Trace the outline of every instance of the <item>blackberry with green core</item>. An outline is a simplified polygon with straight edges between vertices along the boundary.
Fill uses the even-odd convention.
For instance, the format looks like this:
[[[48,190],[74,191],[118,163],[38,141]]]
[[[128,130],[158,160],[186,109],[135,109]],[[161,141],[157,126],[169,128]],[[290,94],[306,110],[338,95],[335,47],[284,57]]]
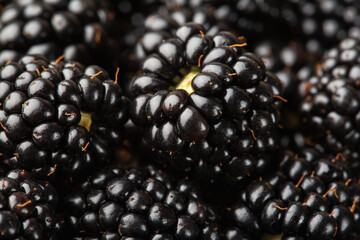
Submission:
[[[211,239],[217,240],[221,239],[220,230],[216,222],[215,214],[212,209],[203,202],[196,186],[187,180],[176,181],[168,174],[154,167],[123,169],[114,165],[114,167],[105,167],[73,189],[72,193],[67,196],[65,201],[67,214],[66,225],[69,235],[78,239],[139,239],[148,240],[171,239],[188,240]]]
[[[58,195],[56,190],[49,182],[40,180],[35,180],[34,176],[29,172],[21,169],[15,169],[0,177],[0,233],[1,239],[59,239],[60,234],[64,229],[64,220],[57,210]]]
[[[92,165],[96,162],[105,163],[111,154],[111,147],[121,143],[123,136],[123,126],[128,118],[129,101],[122,96],[122,92],[117,82],[117,75],[115,81],[111,80],[107,72],[100,67],[95,65],[86,67],[77,62],[68,62],[62,61],[63,56],[50,63],[44,57],[33,55],[26,55],[18,62],[9,62],[0,70],[0,144],[2,153],[9,157],[4,162],[12,168],[25,168],[46,176],[52,174],[56,168],[61,168],[71,175],[77,175]]]
[[[239,191],[238,200],[225,210],[229,220],[224,224],[229,227],[225,232],[225,239],[262,239],[280,239],[284,240],[293,239],[311,240],[320,239],[324,240],[331,239],[350,239],[354,240],[360,237],[359,221],[360,207],[359,203],[360,195],[360,187],[357,177],[351,175],[349,167],[342,157],[328,155],[314,148],[304,148],[299,155],[290,152],[286,152],[280,163],[280,169],[275,173],[267,174],[257,180],[251,181],[246,188]]]
[[[0,14],[0,65],[2,65],[8,60],[17,61],[23,54],[41,54],[52,60],[56,59],[59,55],[64,55],[66,60],[80,61],[85,64],[99,64],[103,67],[108,67],[112,69],[116,56],[113,51],[117,46],[117,39],[113,27],[115,24],[114,14],[111,9],[105,7],[103,1],[95,0],[86,1],[82,0],[57,0],[53,1],[41,0],[15,0],[5,5]]]
[[[269,155],[261,155],[277,148],[277,133],[279,117],[279,107],[284,99],[281,97],[282,91],[282,85],[280,81],[274,74],[267,72],[264,64],[259,57],[242,49],[247,44],[230,32],[221,32],[212,36],[208,36],[203,26],[193,23],[187,23],[175,30],[173,37],[162,41],[156,52],[145,59],[141,69],[141,74],[132,80],[131,90],[135,98],[132,104],[132,121],[145,129],[146,140],[160,162],[181,172],[193,175],[206,181],[222,178],[228,178],[232,181],[240,181],[254,172],[265,170],[270,162]]]
[[[300,85],[299,89],[304,98],[301,107],[302,121],[308,129],[314,130],[306,133],[313,141],[320,142],[329,151],[335,154],[342,153],[349,161],[352,159],[354,172],[358,171],[359,167],[359,155],[360,131],[359,127],[360,111],[359,86],[359,81],[360,71],[358,58],[360,43],[359,39],[349,38],[341,41],[338,46],[328,50],[324,56],[324,60],[319,64],[315,70],[315,75],[311,76],[307,81]]]

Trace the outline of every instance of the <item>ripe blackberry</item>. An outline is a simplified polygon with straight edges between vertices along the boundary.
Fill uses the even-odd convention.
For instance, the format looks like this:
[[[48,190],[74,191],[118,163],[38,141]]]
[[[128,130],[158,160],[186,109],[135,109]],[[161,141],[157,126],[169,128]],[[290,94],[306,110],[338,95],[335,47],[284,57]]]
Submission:
[[[10,157],[5,162],[11,167],[30,169],[41,174],[49,175],[54,172],[56,167],[66,170],[71,176],[91,166],[95,162],[103,162],[108,159],[111,146],[122,141],[123,131],[123,126],[128,117],[128,100],[122,97],[122,92],[116,81],[110,80],[108,73],[99,66],[93,65],[86,67],[77,62],[62,62],[61,57],[55,61],[49,63],[45,57],[31,55],[26,55],[18,62],[9,62],[0,70],[0,143],[1,153]]]
[[[110,31],[114,24],[113,19],[113,13],[108,9],[104,7],[102,1],[96,0],[85,1],[83,0],[68,0],[64,1],[60,0],[51,1],[43,0],[16,0],[6,4],[0,14],[0,66],[9,60],[16,61],[24,54],[41,54],[52,60],[63,54],[66,60],[70,60],[79,61],[85,64],[103,64],[102,67],[109,67],[105,64],[112,64],[115,57],[114,51],[116,38],[112,35],[114,31]]]
[[[225,223],[230,228],[225,233],[225,239],[241,239],[242,235],[250,239],[259,239],[262,234],[279,235],[282,240],[294,239],[312,240],[317,239],[360,239],[359,214],[360,185],[357,178],[352,177],[347,165],[337,156],[333,157],[319,152],[313,148],[304,148],[299,156],[289,152],[285,153],[280,163],[279,171],[250,182],[245,189],[240,191],[238,199],[233,205],[226,210],[229,221]]]
[[[141,168],[132,168],[127,170],[117,167],[106,167],[82,183],[70,194],[66,198],[65,202],[69,214],[66,222],[68,229],[69,235],[75,239],[147,239],[151,240],[166,239],[185,239],[189,240],[208,239],[220,239],[219,230],[215,221],[214,212],[200,200],[197,188],[186,180],[176,182],[167,174],[153,167]]]
[[[60,215],[56,212],[58,197],[56,189],[46,181],[35,180],[30,172],[19,169],[15,169],[2,176],[0,186],[0,235],[1,239],[59,239],[59,234],[63,231],[64,221]]]
[[[327,51],[322,62],[317,67],[315,75],[311,77],[299,87],[301,93],[304,97],[301,107],[302,118],[303,122],[313,132],[307,132],[312,140],[323,144],[328,151],[335,153],[342,153],[347,160],[354,159],[353,164],[359,166],[359,152],[358,148],[360,141],[359,119],[360,113],[359,84],[360,69],[359,64],[360,43],[358,39],[350,38],[342,40],[338,46]]]
[[[173,37],[163,41],[154,53],[146,58],[141,69],[141,74],[132,80],[131,89],[135,98],[132,105],[132,121],[145,129],[145,138],[155,153],[160,156],[155,158],[163,163],[182,171],[193,173],[198,177],[206,180],[227,177],[231,180],[242,180],[245,175],[249,175],[257,169],[263,168],[265,164],[269,162],[268,156],[254,156],[273,150],[277,145],[276,133],[278,127],[279,113],[278,108],[281,103],[282,85],[279,80],[274,74],[267,72],[264,63],[256,55],[242,50],[245,44],[230,32],[220,32],[212,36],[206,35],[206,31],[202,25],[191,23],[187,23],[175,30]]]

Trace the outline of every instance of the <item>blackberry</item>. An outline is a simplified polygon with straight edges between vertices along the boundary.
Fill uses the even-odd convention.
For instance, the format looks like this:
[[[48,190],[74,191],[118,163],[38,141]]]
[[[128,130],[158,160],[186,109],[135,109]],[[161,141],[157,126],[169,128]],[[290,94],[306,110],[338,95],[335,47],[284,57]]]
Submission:
[[[316,67],[316,73],[300,86],[300,91],[304,98],[301,107],[302,118],[303,122],[307,127],[311,127],[313,131],[306,134],[314,141],[322,143],[327,150],[334,153],[342,153],[348,160],[353,159],[354,169],[357,171],[359,155],[358,146],[360,142],[360,137],[358,120],[360,115],[359,83],[359,62],[358,58],[360,43],[358,39],[350,38],[342,40],[338,46],[327,51],[322,62]]]
[[[31,173],[20,169],[16,169],[9,172],[1,177],[0,192],[0,233],[1,239],[59,239],[60,234],[64,226],[64,221],[61,215],[57,213],[57,205],[58,197],[56,189],[47,181],[35,180]]]
[[[41,54],[52,60],[63,54],[67,60],[79,61],[86,64],[103,64],[102,67],[107,67],[116,61],[114,51],[116,47],[116,38],[111,30],[115,24],[113,18],[114,13],[109,9],[104,7],[102,1],[94,0],[87,1],[79,0],[54,1],[38,0],[15,0],[10,3],[5,5],[0,16],[0,66],[9,60],[16,61],[24,54]]]
[[[107,72],[99,66],[93,65],[85,67],[81,63],[69,61],[62,61],[61,57],[55,61],[49,63],[47,59],[41,56],[31,55],[26,55],[18,62],[9,62],[0,70],[0,121],[1,125],[0,138],[1,154],[8,156],[4,162],[12,168],[24,168],[40,174],[49,175],[53,173],[57,167],[64,170],[71,175],[77,174],[87,168],[92,166],[94,162],[104,162],[109,158],[111,146],[121,142],[123,135],[123,126],[128,117],[129,101],[122,96],[122,92],[116,81],[111,80]]]
[[[65,203],[69,212],[66,223],[71,238],[78,239],[162,239],[220,239],[220,235],[213,210],[201,201],[198,189],[187,180],[177,182],[164,172],[153,167],[123,169],[115,166],[104,168],[83,182],[66,197]]]
[[[262,234],[276,235],[281,234],[280,238],[284,240],[293,239],[311,240],[316,239],[359,239],[360,235],[359,222],[359,207],[360,191],[358,179],[352,176],[347,164],[340,157],[328,155],[320,152],[314,148],[304,148],[299,155],[286,151],[280,163],[280,168],[276,173],[272,173],[250,182],[245,189],[240,190],[238,198],[226,211],[229,220],[225,224],[230,227],[225,232],[225,239],[240,239],[244,236],[248,239],[259,239]]]
[[[232,181],[240,181],[245,177],[261,167],[256,164],[271,163],[267,156],[260,157],[255,155],[268,152],[276,148],[277,144],[276,132],[278,127],[279,115],[278,109],[281,104],[282,85],[279,79],[273,74],[267,71],[262,60],[252,53],[243,51],[244,43],[230,32],[220,32],[212,36],[206,35],[206,31],[203,26],[193,23],[187,23],[178,28],[174,33],[173,38],[162,41],[156,52],[145,59],[141,69],[141,75],[134,77],[131,86],[132,94],[137,97],[133,100],[131,113],[133,122],[139,126],[144,127],[146,139],[159,161],[184,172],[192,173],[205,180],[212,180],[225,177]]]

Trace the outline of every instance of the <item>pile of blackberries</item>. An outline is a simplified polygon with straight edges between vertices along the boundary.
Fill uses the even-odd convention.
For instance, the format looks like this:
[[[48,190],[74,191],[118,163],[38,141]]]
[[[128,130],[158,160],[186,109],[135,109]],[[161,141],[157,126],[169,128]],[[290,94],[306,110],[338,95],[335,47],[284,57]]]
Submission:
[[[0,239],[13,240],[264,240],[360,240],[360,3],[356,0],[224,0],[2,0],[0,4]]]

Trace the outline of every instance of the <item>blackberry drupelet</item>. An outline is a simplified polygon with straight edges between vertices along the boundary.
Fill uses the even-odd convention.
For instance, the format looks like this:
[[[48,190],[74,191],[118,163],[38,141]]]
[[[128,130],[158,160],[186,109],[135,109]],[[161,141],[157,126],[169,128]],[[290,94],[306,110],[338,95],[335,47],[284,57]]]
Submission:
[[[0,143],[1,153],[8,157],[4,162],[12,168],[25,168],[46,176],[52,174],[57,167],[64,170],[71,175],[76,175],[91,166],[96,162],[105,162],[111,154],[111,147],[121,142],[123,135],[123,126],[128,118],[129,101],[122,96],[122,92],[116,81],[110,80],[108,73],[99,66],[93,65],[86,67],[77,62],[66,62],[61,60],[62,57],[50,63],[44,57],[33,55],[26,55],[18,62],[8,62],[0,71]]]
[[[85,0],[57,0],[53,1],[41,0],[15,0],[10,3],[5,5],[0,15],[0,66],[9,60],[16,61],[24,54],[41,54],[52,60],[56,59],[59,55],[64,55],[66,60],[70,60],[79,61],[85,64],[99,64],[103,67],[107,67],[114,63],[116,57],[114,51],[116,45],[116,38],[112,35],[117,31],[111,31],[114,25],[114,14],[110,9],[104,7],[103,1],[97,0],[83,1]]]
[[[116,167],[106,167],[80,184],[78,188],[74,188],[72,193],[67,196],[65,202],[69,214],[66,222],[67,230],[73,239],[137,239],[142,240],[177,239],[181,240],[220,239],[220,230],[215,222],[215,216],[213,210],[203,203],[196,187],[186,180],[176,182],[167,174],[153,167],[124,169]]]
[[[328,151],[335,153],[342,153],[349,160],[353,159],[353,169],[357,172],[359,165],[359,152],[358,147],[360,143],[359,121],[360,113],[359,83],[360,69],[359,61],[360,45],[359,39],[350,38],[342,40],[338,46],[327,51],[322,62],[317,67],[316,74],[310,77],[309,80],[300,85],[299,89],[304,98],[301,107],[302,118],[303,122],[312,132],[307,133],[312,140],[323,144]]]
[[[64,221],[61,216],[56,210],[58,199],[57,191],[49,182],[40,180],[35,180],[30,172],[19,169],[15,169],[2,176],[0,186],[0,235],[1,239],[49,239],[53,240],[58,239],[64,226]]]
[[[276,132],[278,127],[279,115],[278,109],[282,101],[282,85],[280,81],[274,74],[267,72],[264,64],[261,59],[251,53],[243,51],[244,43],[230,32],[221,32],[212,36],[206,35],[206,31],[203,26],[193,23],[187,23],[178,28],[174,33],[173,37],[162,41],[155,53],[146,58],[141,69],[141,75],[134,77],[131,86],[132,94],[137,97],[133,100],[131,113],[133,122],[139,126],[144,127],[147,141],[156,155],[156,159],[178,171],[187,172],[207,181],[225,177],[232,181],[241,181],[245,176],[250,175],[257,170],[266,169],[265,165],[271,163],[268,155],[260,155],[276,148],[277,144]]]
[[[360,223],[359,219],[360,209],[359,201],[360,197],[360,186],[357,178],[352,178],[348,165],[338,156],[332,157],[320,152],[314,148],[304,148],[299,156],[291,152],[286,152],[280,163],[278,172],[266,175],[258,180],[254,180],[248,184],[246,188],[239,191],[238,198],[231,207],[227,208],[228,221],[224,224],[231,227],[225,231],[225,239],[269,239],[274,239],[274,236],[266,238],[263,234],[278,235],[276,239],[326,240],[331,239],[360,239]]]

